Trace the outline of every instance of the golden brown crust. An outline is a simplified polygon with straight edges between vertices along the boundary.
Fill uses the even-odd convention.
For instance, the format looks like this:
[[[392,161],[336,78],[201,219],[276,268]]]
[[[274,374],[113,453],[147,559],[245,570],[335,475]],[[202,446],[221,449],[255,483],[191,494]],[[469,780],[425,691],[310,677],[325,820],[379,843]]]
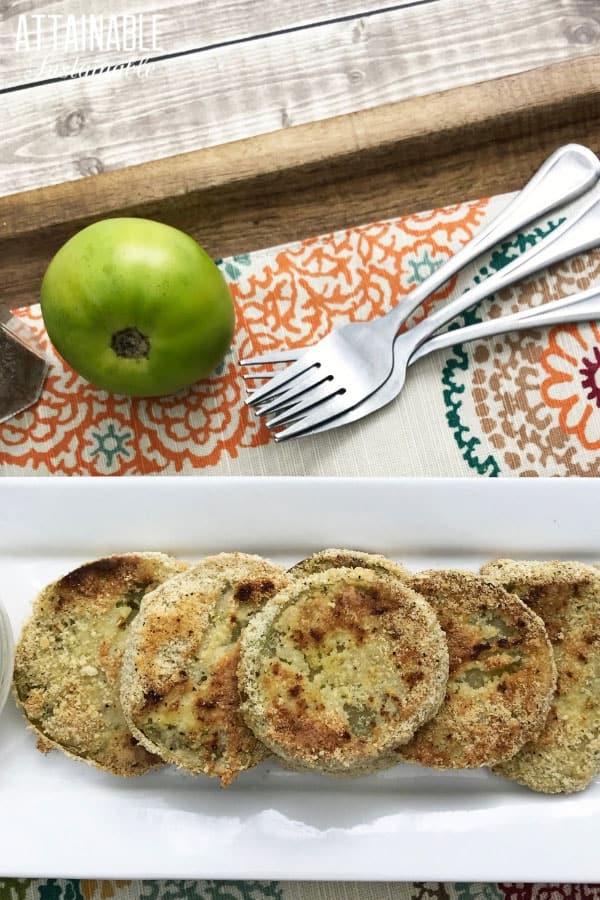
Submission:
[[[434,614],[422,598],[398,581],[362,568],[334,568],[296,580],[269,603],[251,622],[242,639],[242,652],[238,671],[244,717],[260,739],[291,765],[333,772],[361,772],[378,766],[379,758],[392,747],[410,739],[416,728],[437,711],[444,694],[448,662],[445,640]]]
[[[382,555],[355,550],[332,548],[328,548],[316,552],[310,556],[300,561],[287,571],[290,576],[297,578],[334,568],[364,568],[369,569],[380,575],[388,575],[406,583],[412,575],[400,565]]]
[[[483,567],[484,576],[513,590],[544,620],[553,647],[558,674],[556,695],[542,733],[510,760],[494,768],[495,772],[538,791],[549,793],[582,791],[600,771],[600,573],[595,567],[576,562],[542,562],[498,560]]]
[[[129,637],[122,674],[122,704],[132,732],[152,752],[160,754],[164,760],[195,773],[219,777],[223,786],[227,786],[242,771],[255,765],[267,756],[268,752],[247,727],[240,714],[237,675],[240,635],[253,614],[289,580],[282,569],[257,556],[240,553],[223,553],[204,559],[200,564],[147,597]]]
[[[412,579],[411,586],[426,598],[436,612],[447,637],[450,659],[450,671],[445,701],[436,717],[426,724],[409,744],[398,751],[399,757],[406,761],[437,768],[468,768],[484,766],[509,758],[533,735],[543,727],[555,686],[555,671],[551,649],[542,621],[515,596],[473,574],[454,570],[423,572]]]
[[[145,593],[186,568],[187,564],[160,553],[129,553],[93,561],[77,568],[44,589],[36,599],[31,617],[23,628],[15,653],[14,684],[15,695],[33,729],[39,736],[38,746],[44,753],[54,747],[104,770],[120,775],[138,775],[161,764],[161,760],[151,755],[134,739],[125,722],[119,699],[119,679],[126,634]]]

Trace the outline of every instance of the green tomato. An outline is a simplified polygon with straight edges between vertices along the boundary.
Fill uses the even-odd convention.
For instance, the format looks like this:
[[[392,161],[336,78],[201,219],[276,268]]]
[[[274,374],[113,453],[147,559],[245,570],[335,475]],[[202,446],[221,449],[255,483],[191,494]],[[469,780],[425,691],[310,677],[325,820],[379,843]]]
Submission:
[[[164,224],[140,218],[116,218],[99,221],[83,229],[64,244],[50,262],[41,286],[41,310],[49,338],[63,358],[84,378],[96,386],[115,393],[136,396],[161,396],[173,393],[209,375],[222,360],[231,343],[236,319],[228,286],[215,263],[189,235]]]

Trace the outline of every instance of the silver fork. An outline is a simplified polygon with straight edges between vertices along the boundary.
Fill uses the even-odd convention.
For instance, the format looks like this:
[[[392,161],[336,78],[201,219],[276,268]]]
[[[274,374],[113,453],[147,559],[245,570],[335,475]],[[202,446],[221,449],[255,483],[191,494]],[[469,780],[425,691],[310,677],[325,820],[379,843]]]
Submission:
[[[504,211],[424,282],[415,289],[407,300],[383,317],[364,323],[350,323],[334,330],[281,372],[253,391],[246,401],[262,415],[276,414],[270,425],[277,426],[292,422],[288,437],[314,426],[323,420],[341,414],[366,398],[389,378],[395,363],[395,345],[398,328],[422,301],[466,265],[504,238],[543,214],[579,196],[597,182],[600,175],[600,162],[591,151],[578,145],[567,145],[554,153]],[[541,253],[538,247],[508,267],[512,271],[519,262],[522,277],[550,263],[545,261],[526,273],[522,260]],[[553,262],[586,248],[579,246],[551,258]],[[482,298],[474,290],[470,294],[468,306]],[[545,239],[545,245],[553,240],[552,236]]]
[[[397,392],[401,389],[409,360],[418,347],[443,326],[461,313],[489,295],[556,263],[600,244],[600,192],[596,192],[576,214],[538,244],[498,272],[431,314],[427,318],[395,338],[393,345],[393,375]],[[336,358],[343,380],[330,377],[330,382],[337,392],[315,400],[313,391],[304,396],[294,396],[289,392],[275,392],[272,388],[277,376],[251,394],[249,399],[255,404],[258,394],[266,389],[275,396],[260,404],[259,413],[270,415],[269,428],[288,426],[278,434],[281,439],[299,434],[351,409],[383,385],[391,373],[377,381],[371,374],[376,365],[367,367],[367,374],[363,375],[364,362],[358,350],[345,354],[338,343]],[[287,370],[313,356],[312,348],[307,350],[297,362],[289,365]],[[380,342],[373,344],[379,354],[384,352]],[[371,348],[365,348],[363,352],[372,358]],[[375,320],[376,326],[383,320]]]
[[[433,352],[452,346],[507,333],[549,327],[560,324],[600,320],[600,286],[590,289],[513,314],[454,329],[430,338],[420,345],[407,362],[409,366]],[[302,432],[301,436],[309,436],[346,425],[377,411],[392,401],[401,391],[404,385],[404,371],[400,379],[394,371],[388,380],[377,390],[366,399],[350,410]],[[262,358],[264,362],[279,363],[293,352],[297,358],[298,351],[284,351],[279,353],[266,354],[267,359]],[[285,436],[275,433],[275,441],[285,440]]]

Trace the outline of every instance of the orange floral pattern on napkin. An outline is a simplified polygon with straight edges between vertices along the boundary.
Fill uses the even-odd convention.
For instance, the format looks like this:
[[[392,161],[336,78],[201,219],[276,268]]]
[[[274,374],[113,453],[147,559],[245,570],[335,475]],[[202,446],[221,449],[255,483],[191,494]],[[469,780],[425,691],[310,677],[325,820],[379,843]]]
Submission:
[[[245,388],[238,358],[282,347],[301,347],[320,339],[338,324],[380,316],[397,304],[476,232],[507,200],[493,198],[369,225],[221,261],[236,307],[237,327],[233,346],[214,376],[166,399],[133,399],[100,391],[83,381],[51,349],[37,305],[17,313],[36,333],[52,362],[43,396],[36,406],[0,426],[0,473],[113,475],[210,472],[248,474],[302,474],[319,470],[319,437],[302,444],[302,453],[269,455],[270,432],[244,403]],[[416,443],[420,473],[499,475],[600,475],[600,325],[579,324],[498,337],[444,350],[412,368],[405,388],[413,417],[424,411],[428,438]],[[540,304],[600,282],[600,253],[592,251],[488,299],[460,317],[456,324],[468,324]],[[414,464],[405,440],[407,398],[403,397],[382,413],[333,434],[350,452],[351,475],[371,471],[372,448],[376,448],[380,474],[402,474]],[[408,321],[408,326],[454,295],[489,277],[553,231],[561,219],[555,216],[506,241],[427,300]]]
[[[575,325],[560,326],[552,330],[549,341],[541,359],[542,365],[549,377],[542,383],[542,394],[548,406],[558,409],[560,425],[563,432],[575,436],[582,446],[589,450],[600,450],[600,417],[597,413],[600,403],[600,328],[597,323],[592,323],[584,330]]]
[[[36,406],[0,427],[0,465],[42,474],[147,474],[188,472],[211,468],[224,457],[235,458],[243,448],[255,448],[272,440],[269,431],[243,403],[244,384],[236,358],[283,346],[303,346],[324,336],[334,325],[351,320],[365,320],[384,313],[473,235],[484,214],[487,201],[457,205],[441,211],[404,217],[396,222],[378,223],[246,256],[226,260],[220,263],[229,282],[236,307],[237,324],[234,346],[214,376],[166,399],[134,399],[109,394],[86,383],[58,356],[49,343],[38,306],[16,312],[33,329],[52,362],[42,398]],[[445,299],[454,286],[452,281],[418,312],[421,319],[435,301]]]

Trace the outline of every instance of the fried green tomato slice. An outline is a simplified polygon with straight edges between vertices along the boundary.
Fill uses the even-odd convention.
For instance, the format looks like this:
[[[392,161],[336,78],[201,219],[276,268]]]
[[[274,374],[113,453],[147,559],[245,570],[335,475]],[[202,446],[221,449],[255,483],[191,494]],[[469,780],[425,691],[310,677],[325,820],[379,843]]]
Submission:
[[[576,562],[543,562],[515,561],[503,559],[490,563],[481,570],[484,575],[514,592],[544,620],[554,652],[558,674],[557,690],[543,730],[539,736],[524,746],[513,758],[494,769],[496,773],[540,792],[551,793],[582,791],[600,771],[600,573],[597,568]]]
[[[122,776],[138,775],[163,763],[158,757],[149,753],[132,735],[125,721],[119,698],[121,665],[127,633],[145,594],[186,569],[188,565],[164,554],[147,552],[107,557],[81,566],[45,588],[36,599],[31,617],[24,626],[16,650],[14,674],[15,695],[30,725],[39,736],[38,747],[44,751],[57,748],[100,769]]]
[[[409,740],[417,728],[436,712],[444,696],[448,670],[448,655],[444,636],[432,610],[420,596],[397,581],[363,568],[334,568],[296,580],[265,606],[249,625],[243,636],[238,677],[242,699],[242,712],[255,734],[289,766],[335,773],[357,774],[380,767],[380,757],[393,747]]]
[[[400,565],[382,555],[355,550],[328,548],[319,551],[300,561],[288,570],[290,577],[299,578],[333,568],[362,568],[369,569],[380,575],[393,577],[405,582],[411,578],[411,573]]]
[[[516,596],[474,574],[453,570],[422,572],[411,580],[411,587],[427,599],[435,611],[448,641],[450,668],[445,700],[438,714],[419,731],[411,742],[397,752],[402,760],[436,768],[473,768],[493,764],[512,756],[543,727],[555,688],[555,668],[551,648],[542,620]]]
[[[237,677],[240,637],[251,618],[289,580],[282,569],[258,556],[240,553],[224,553],[207,558],[180,577],[147,596],[130,634],[123,665],[121,699],[128,723],[133,733],[149,751],[192,773],[218,777],[223,786],[228,786],[240,772],[257,764],[269,754],[247,727],[240,713]]]

